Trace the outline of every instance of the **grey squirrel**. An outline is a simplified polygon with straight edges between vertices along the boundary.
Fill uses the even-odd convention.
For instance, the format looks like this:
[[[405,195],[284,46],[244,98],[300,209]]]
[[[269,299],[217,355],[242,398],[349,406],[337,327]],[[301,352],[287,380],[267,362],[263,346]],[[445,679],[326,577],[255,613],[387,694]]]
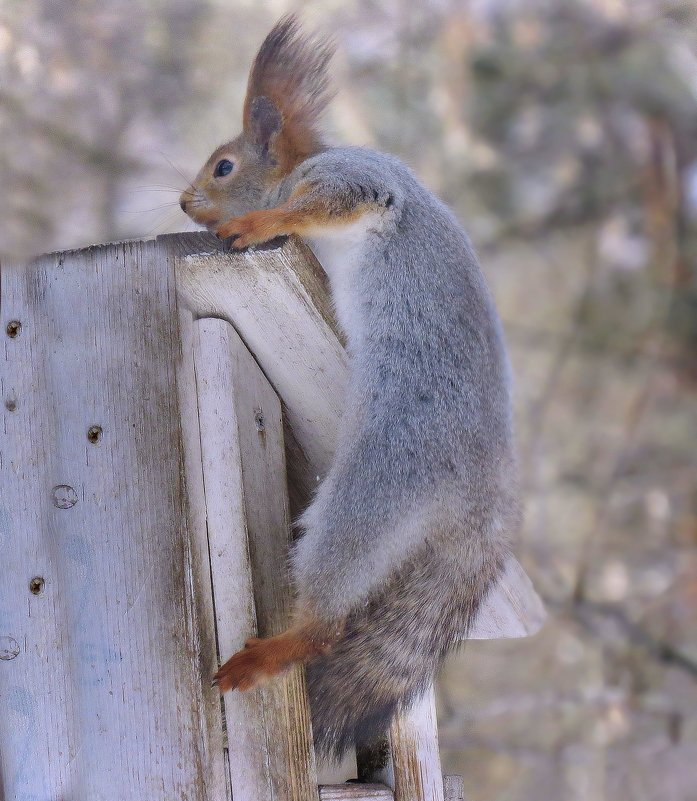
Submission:
[[[294,16],[281,18],[263,42],[250,72],[241,135],[214,152],[180,200],[183,211],[238,249],[294,233],[308,244],[328,274],[339,323],[345,334],[350,366],[348,393],[333,464],[299,523],[303,532],[290,557],[297,598],[291,627],[279,636],[251,640],[219,669],[215,679],[221,691],[246,690],[297,663],[306,663],[316,749],[321,756],[339,758],[350,746],[366,744],[385,732],[396,712],[406,709],[429,685],[447,651],[465,636],[479,605],[500,574],[519,515],[511,417],[509,369],[499,320],[470,241],[452,214],[398,159],[362,147],[331,147],[324,141],[318,121],[329,100],[327,68],[333,48],[326,42],[303,35]]]

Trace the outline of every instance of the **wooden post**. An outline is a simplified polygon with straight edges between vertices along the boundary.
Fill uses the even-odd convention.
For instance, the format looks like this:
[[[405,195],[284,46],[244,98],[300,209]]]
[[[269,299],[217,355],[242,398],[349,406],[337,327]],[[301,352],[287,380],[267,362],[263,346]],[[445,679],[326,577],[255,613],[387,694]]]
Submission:
[[[390,745],[390,757],[384,773],[386,784],[393,789],[395,798],[399,801],[444,801],[443,779],[438,745],[437,724],[434,693],[432,687],[407,715],[399,715],[391,726],[389,735]]]
[[[221,319],[202,319],[195,323],[194,360],[208,527],[208,541],[219,650],[222,661],[243,647],[248,636],[276,634],[288,625],[291,600],[286,565],[290,536],[280,401],[231,325]],[[303,673],[299,668],[264,688],[247,693],[232,692],[224,696],[230,767],[234,796],[244,799],[284,799],[303,801],[317,796],[317,780]]]
[[[175,371],[180,351],[173,275],[157,242],[134,242],[46,256],[27,266],[2,265],[0,383],[2,398],[0,529],[0,640],[5,658],[0,660],[0,779],[7,801],[60,798],[128,801],[227,799],[219,700],[207,680],[211,661],[200,657],[214,649],[214,631],[197,621],[195,597],[200,589],[192,572],[191,524],[199,498],[186,494],[182,460],[181,414]]]
[[[0,588],[0,800],[7,801],[64,798],[98,801],[231,801],[377,800],[440,801],[447,797],[440,775],[432,697],[393,727],[389,785],[332,784],[318,789],[303,678],[299,670],[259,692],[221,696],[209,683],[217,665],[257,630],[264,634],[280,630],[287,621],[290,599],[284,563],[289,540],[285,454],[291,510],[303,507],[331,461],[347,378],[346,356],[334,326],[320,268],[300,242],[238,255],[221,252],[217,241],[205,235],[177,235],[46,256],[27,266],[3,265],[0,287],[0,390],[3,416],[0,443],[0,552],[4,560]],[[520,566],[512,559],[502,587],[483,606],[474,631],[482,636],[522,636],[540,626],[542,607]]]

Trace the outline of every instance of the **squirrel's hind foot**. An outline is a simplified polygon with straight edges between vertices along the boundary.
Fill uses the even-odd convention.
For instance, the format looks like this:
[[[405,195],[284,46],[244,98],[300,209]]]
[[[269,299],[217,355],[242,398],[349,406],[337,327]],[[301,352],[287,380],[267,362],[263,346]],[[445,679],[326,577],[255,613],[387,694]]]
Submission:
[[[214,678],[213,683],[217,685],[222,693],[235,689],[245,691],[261,684],[269,677],[282,671],[287,665],[282,665],[277,657],[269,647],[264,644],[264,640],[248,640],[244,649],[236,653],[220,667]]]
[[[213,683],[217,685],[222,693],[235,689],[245,691],[260,685],[270,678],[287,670],[294,664],[306,662],[328,649],[328,643],[319,641],[313,632],[298,628],[292,628],[279,635],[268,638],[250,638],[246,641],[244,649],[238,652],[222,665],[215,675]]]

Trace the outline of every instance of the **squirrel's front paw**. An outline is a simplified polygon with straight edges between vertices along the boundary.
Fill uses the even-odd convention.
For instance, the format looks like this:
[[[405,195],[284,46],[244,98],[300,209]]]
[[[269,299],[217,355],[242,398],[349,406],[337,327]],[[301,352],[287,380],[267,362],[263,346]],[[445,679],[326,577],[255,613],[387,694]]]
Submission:
[[[279,229],[278,222],[278,216],[273,210],[253,211],[239,217],[231,219],[221,224],[215,232],[217,237],[221,239],[231,239],[231,247],[238,251],[255,244],[259,244],[274,238],[282,233]]]

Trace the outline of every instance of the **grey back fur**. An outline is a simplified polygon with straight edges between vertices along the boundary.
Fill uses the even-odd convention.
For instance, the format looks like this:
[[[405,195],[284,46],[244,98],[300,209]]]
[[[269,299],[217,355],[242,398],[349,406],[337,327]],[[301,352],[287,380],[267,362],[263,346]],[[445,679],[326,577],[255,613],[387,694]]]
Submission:
[[[301,522],[306,531],[294,554],[295,575],[301,595],[307,595],[327,616],[344,614],[364,602],[426,542],[438,539],[437,558],[454,562],[471,557],[474,541],[495,553],[504,550],[518,517],[510,403],[510,377],[500,323],[472,246],[451,212],[398,159],[362,148],[332,148],[307,160],[287,179],[273,203],[285,198],[299,181],[320,183],[326,195],[352,194],[377,203],[379,210],[350,271],[350,295],[355,308],[355,331],[347,330],[351,363],[349,392],[335,462]]]

